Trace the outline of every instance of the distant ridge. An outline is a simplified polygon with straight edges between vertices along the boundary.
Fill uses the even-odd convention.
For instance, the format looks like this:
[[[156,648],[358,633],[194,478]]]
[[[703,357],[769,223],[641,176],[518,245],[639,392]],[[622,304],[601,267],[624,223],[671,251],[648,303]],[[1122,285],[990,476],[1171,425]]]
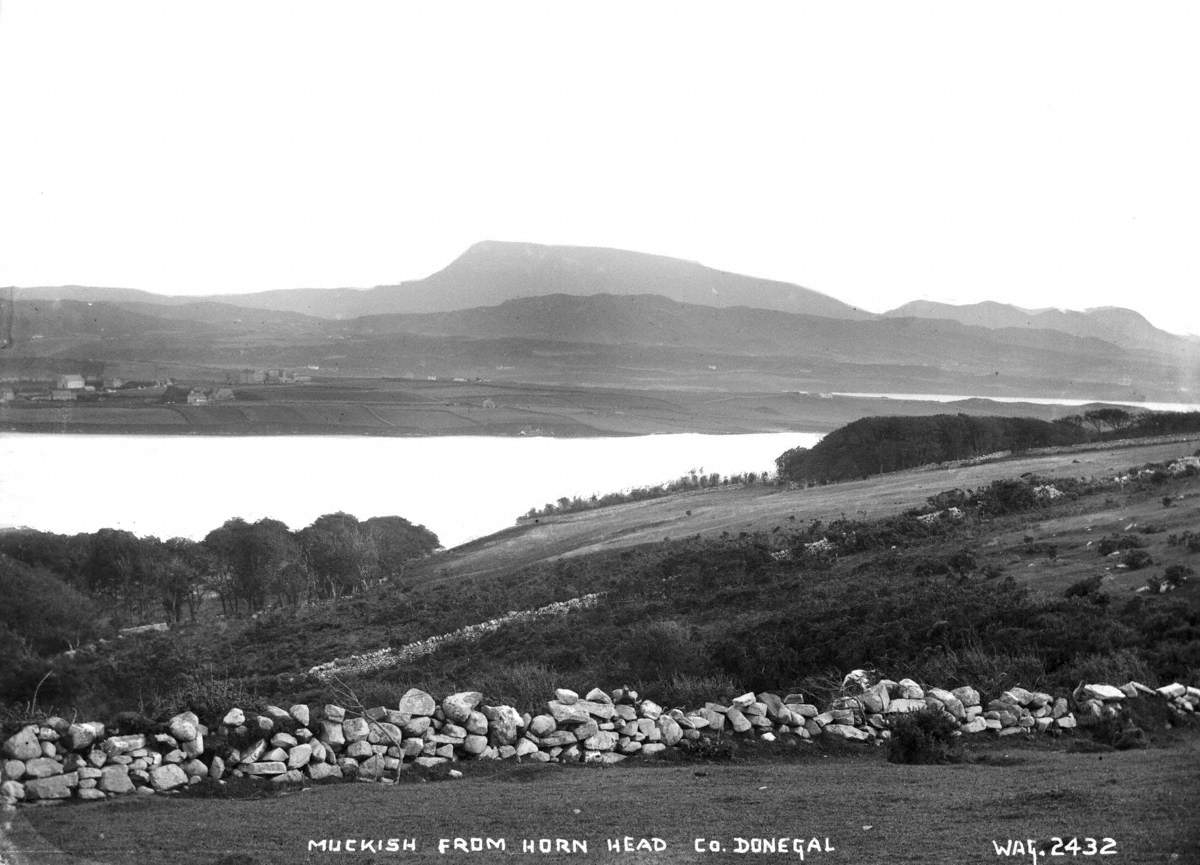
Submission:
[[[1173,342],[1191,342],[1186,339],[1156,328],[1140,314],[1132,310],[1118,307],[1099,307],[1081,311],[1054,309],[1027,310],[1016,306],[991,301],[962,305],[955,305],[923,300],[910,302],[883,314],[890,318],[914,318],[952,320],[963,324],[994,329],[1013,328],[1057,331],[1078,337],[1100,339],[1125,348],[1160,351]]]

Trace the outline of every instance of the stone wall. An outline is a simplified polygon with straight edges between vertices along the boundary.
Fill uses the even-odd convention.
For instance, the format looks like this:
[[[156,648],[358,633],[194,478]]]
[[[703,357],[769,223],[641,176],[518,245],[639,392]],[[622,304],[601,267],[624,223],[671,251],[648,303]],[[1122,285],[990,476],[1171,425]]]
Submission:
[[[747,693],[725,704],[712,702],[691,710],[665,708],[629,689],[593,690],[584,695],[560,688],[536,716],[505,705],[488,705],[480,692],[460,692],[439,701],[424,691],[410,689],[395,708],[375,707],[355,716],[339,705],[326,705],[316,714],[307,706],[269,707],[259,715],[232,708],[211,732],[191,712],[179,714],[149,733],[114,735],[98,722],[72,723],[58,717],[24,727],[0,744],[0,805],[60,799],[98,800],[113,796],[169,793],[210,778],[250,777],[276,783],[304,783],[328,778],[393,783],[406,764],[426,766],[485,758],[611,764],[637,756],[649,757],[686,742],[731,737],[769,741],[790,738],[801,743],[826,736],[877,744],[887,740],[898,717],[929,708],[953,717],[963,735],[1027,736],[1058,733],[1118,715],[1131,700],[1160,700],[1180,717],[1200,709],[1200,689],[1176,683],[1155,690],[1133,682],[1123,686],[1083,685],[1068,697],[1013,688],[986,702],[975,688],[940,689],[907,680],[850,683],[856,694],[839,697],[823,709],[797,694]]]

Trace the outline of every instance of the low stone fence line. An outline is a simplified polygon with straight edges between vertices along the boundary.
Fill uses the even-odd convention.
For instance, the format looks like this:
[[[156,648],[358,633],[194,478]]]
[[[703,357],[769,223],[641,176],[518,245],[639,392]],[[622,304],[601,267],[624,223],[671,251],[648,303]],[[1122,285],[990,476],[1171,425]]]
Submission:
[[[431,637],[397,648],[385,648],[345,658],[338,658],[310,668],[309,673],[323,681],[327,681],[339,675],[361,674],[391,667],[430,654],[444,646],[460,642],[471,641],[511,623],[567,613],[576,610],[594,606],[603,593],[593,593],[564,601],[554,602],[532,610],[510,611],[496,618],[480,623],[469,625],[448,633]]]
[[[975,688],[940,689],[904,680],[884,680],[836,699],[823,710],[799,694],[747,693],[727,703],[710,702],[694,710],[667,709],[629,689],[591,690],[585,696],[560,688],[539,714],[522,713],[510,706],[486,704],[480,692],[457,692],[440,701],[418,688],[406,692],[395,709],[380,706],[351,717],[342,706],[326,705],[316,715],[304,703],[251,715],[233,707],[211,732],[190,711],[175,716],[152,733],[110,735],[101,722],[72,723],[57,717],[23,727],[0,744],[0,805],[63,799],[99,800],[114,796],[168,793],[211,778],[254,777],[277,783],[304,783],[328,778],[395,783],[406,763],[429,767],[458,761],[496,759],[612,764],[637,756],[650,757],[687,742],[731,736],[770,742],[785,739],[801,742],[826,737],[880,744],[890,738],[894,724],[908,714],[929,709],[954,719],[962,735],[1028,736],[1059,733],[1121,715],[1130,700],[1163,700],[1178,717],[1195,714],[1200,706],[1200,689],[1175,683],[1154,690],[1133,681],[1124,686],[1082,685],[1068,698],[1014,687],[985,703]]]

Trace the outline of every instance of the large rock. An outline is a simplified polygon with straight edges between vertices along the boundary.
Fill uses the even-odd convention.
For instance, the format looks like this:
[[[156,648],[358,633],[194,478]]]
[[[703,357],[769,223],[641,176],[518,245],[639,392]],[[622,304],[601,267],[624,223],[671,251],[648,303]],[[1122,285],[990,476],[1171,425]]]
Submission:
[[[147,748],[146,736],[139,734],[113,736],[105,739],[101,746],[103,750],[109,757]]]
[[[572,690],[558,687],[555,691],[555,695],[554,699],[565,705],[572,705],[579,701],[579,694]]]
[[[399,711],[413,717],[419,716],[428,717],[433,715],[437,705],[433,697],[425,691],[415,688],[411,688],[401,697],[398,707]]]
[[[663,708],[656,703],[648,699],[642,701],[638,707],[641,717],[647,718],[655,720],[663,713]]]
[[[732,728],[735,733],[744,733],[748,732],[752,729],[752,725],[743,713],[735,707],[731,707],[727,712],[725,716],[727,722]]]
[[[22,728],[12,736],[7,739],[0,748],[0,752],[6,757],[21,760],[28,760],[41,757],[42,753],[41,743],[38,737],[37,726],[30,725]]]
[[[362,781],[370,781],[377,780],[383,776],[386,770],[385,759],[382,755],[375,755],[359,764],[358,771],[358,779]]]
[[[312,757],[312,746],[305,744],[298,744],[290,749],[287,756],[287,766],[288,770],[301,768],[307,765],[310,761]]]
[[[925,695],[923,690],[919,684],[913,680],[908,678],[903,678],[897,684],[897,695],[899,699],[918,700],[923,700]]]
[[[155,791],[161,792],[174,789],[188,783],[187,775],[178,764],[164,764],[153,768],[149,772],[151,785]]]
[[[891,701],[888,708],[888,714],[903,714],[921,711],[926,708],[926,703],[924,699],[897,698]]]
[[[1034,693],[1020,687],[1012,687],[1004,692],[1000,697],[1016,705],[1024,707],[1029,705],[1033,701]]]
[[[1157,693],[1169,699],[1176,699],[1185,696],[1187,689],[1184,685],[1176,682],[1169,685],[1163,686],[1157,689]]]
[[[231,728],[239,726],[245,723],[246,717],[244,712],[241,708],[234,707],[226,713],[222,720],[222,724]]]
[[[24,799],[25,795],[24,785],[15,780],[6,780],[0,783],[0,805],[11,805]]]
[[[197,737],[198,733],[197,726],[191,719],[181,715],[177,715],[169,720],[168,727],[171,735],[180,743],[191,741]]]
[[[658,720],[658,725],[662,735],[662,742],[670,747],[675,746],[683,737],[683,730],[677,722],[669,716],[663,715]]]
[[[983,732],[988,729],[986,721],[981,717],[977,717],[959,727],[962,733],[969,734],[973,734]]]
[[[65,773],[61,762],[54,759],[45,757],[39,757],[31,760],[26,760],[24,764],[24,774],[26,778],[44,778]]]
[[[943,689],[937,688],[930,688],[927,692],[927,702],[931,698],[946,709],[956,719],[960,721],[964,720],[966,716],[966,709],[961,700],[952,693]]]
[[[585,695],[585,699],[592,702],[606,703],[611,704],[614,702],[608,694],[599,688],[593,688]]]
[[[71,797],[73,788],[77,786],[78,782],[77,776],[72,773],[28,780],[23,783],[26,800],[32,800],[66,799]]]
[[[462,747],[466,753],[474,755],[480,755],[488,748],[488,742],[486,736],[474,734],[465,737]]]
[[[341,724],[345,719],[345,708],[339,705],[333,704],[327,704],[323,707],[322,716],[324,720],[332,723]]]
[[[485,706],[481,709],[488,722],[492,739],[498,745],[513,745],[519,737],[523,719],[520,713],[514,708],[510,706]]]
[[[133,793],[134,787],[126,767],[122,765],[105,766],[101,771],[101,776],[98,782],[98,788],[107,793],[119,794]]]
[[[366,719],[359,717],[345,720],[342,724],[342,729],[345,741],[349,743],[367,739],[370,733],[370,724]]]
[[[863,691],[857,698],[867,714],[881,714],[887,712],[890,702],[890,698],[887,688],[881,683],[876,683]]]
[[[471,712],[479,706],[483,699],[483,695],[475,690],[448,695],[442,702],[442,710],[448,720],[457,724],[464,724],[468,721]]]
[[[591,717],[587,709],[578,702],[571,704],[565,704],[556,700],[551,700],[546,704],[554,721],[558,724],[586,723]]]
[[[1114,701],[1126,699],[1124,693],[1118,688],[1104,684],[1090,684],[1082,686],[1082,692],[1084,699],[1095,699],[1103,701]]]
[[[341,771],[338,767],[328,763],[310,763],[306,768],[307,773],[312,780],[322,780],[329,777],[341,777]]]
[[[305,704],[295,704],[289,707],[289,713],[299,726],[304,727],[308,727],[311,720],[311,713],[309,707]]]
[[[402,731],[406,737],[422,737],[431,726],[432,720],[430,716],[412,716],[402,724]]]
[[[0,780],[20,780],[24,774],[24,760],[7,759],[0,762]]]
[[[241,768],[246,774],[253,775],[275,775],[284,774],[287,770],[286,764],[282,762],[273,761],[271,762],[256,762],[242,765]]]
[[[977,690],[969,686],[964,686],[954,689],[951,693],[967,708],[981,705],[981,696]]]
[[[579,700],[574,707],[584,709],[590,716],[604,720],[609,720],[613,718],[615,714],[615,708],[613,704],[589,700]]]
[[[829,735],[847,740],[862,741],[870,740],[873,736],[853,726],[844,724],[830,723],[823,728],[823,734]]]
[[[80,724],[71,724],[64,735],[63,740],[67,749],[74,751],[82,751],[89,748],[93,744],[104,737],[105,728],[103,724],[96,722],[87,722]]]
[[[557,727],[555,718],[550,715],[540,714],[533,717],[530,722],[529,727],[530,732],[534,735],[540,737],[546,736],[555,731]]]

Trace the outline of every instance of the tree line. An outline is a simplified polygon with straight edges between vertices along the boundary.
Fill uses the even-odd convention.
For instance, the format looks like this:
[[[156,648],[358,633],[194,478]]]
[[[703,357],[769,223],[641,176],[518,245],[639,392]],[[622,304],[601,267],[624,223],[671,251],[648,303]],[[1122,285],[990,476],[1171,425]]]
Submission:
[[[776,463],[779,479],[802,483],[820,483],[859,478],[924,465],[967,459],[1004,451],[1019,452],[1035,448],[1076,444],[1126,437],[1138,437],[1200,431],[1200,412],[1155,412],[1133,413],[1117,407],[1105,407],[1053,421],[1026,418],[970,416],[963,414],[916,417],[870,417],[855,421],[828,434],[813,448],[793,448],[778,456]]]
[[[252,523],[237,517],[208,533],[203,539],[139,537],[128,531],[108,528],[91,533],[64,535],[25,529],[0,532],[0,581],[36,597],[58,594],[74,603],[80,598],[141,621],[158,610],[173,622],[195,617],[205,594],[216,593],[225,614],[250,613],[273,603],[292,606],[353,593],[382,578],[403,572],[406,563],[435,551],[439,544],[436,534],[397,515],[361,520],[342,512],[325,515],[299,531],[291,531],[282,521],[266,518]]]
[[[553,503],[547,503],[541,508],[532,508],[523,515],[522,519],[585,511],[609,506],[658,498],[681,492],[732,485],[750,485],[759,482],[768,483],[770,472],[750,472],[725,476],[715,473],[704,474],[703,469],[693,469],[686,475],[660,485],[638,487],[625,491],[602,494],[594,494],[587,498],[562,496]]]

